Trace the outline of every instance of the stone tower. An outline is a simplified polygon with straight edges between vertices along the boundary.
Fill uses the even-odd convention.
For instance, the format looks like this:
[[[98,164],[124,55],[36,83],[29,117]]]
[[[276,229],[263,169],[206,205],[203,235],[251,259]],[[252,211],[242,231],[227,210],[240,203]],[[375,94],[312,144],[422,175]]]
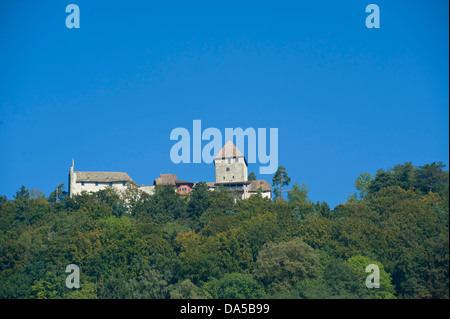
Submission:
[[[69,188],[68,186],[69,193],[69,197],[73,197],[73,189],[76,182],[76,177],[74,171],[74,159],[72,159],[72,165],[69,172]]]
[[[218,154],[216,156],[214,160],[215,168],[215,177],[216,183],[233,182],[242,182],[248,180],[248,165],[246,160],[244,156],[236,147],[232,142],[233,141],[228,141]]]

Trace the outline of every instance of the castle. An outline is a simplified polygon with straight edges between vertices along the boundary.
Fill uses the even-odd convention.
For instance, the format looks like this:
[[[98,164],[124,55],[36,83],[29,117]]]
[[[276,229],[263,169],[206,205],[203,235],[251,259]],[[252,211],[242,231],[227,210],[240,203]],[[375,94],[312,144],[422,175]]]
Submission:
[[[248,180],[248,164],[246,158],[236,147],[231,141],[228,141],[214,159],[215,171],[215,182],[207,182],[206,184],[211,191],[223,186],[236,198],[247,199],[253,194],[260,193],[262,197],[272,198],[271,186],[266,180]],[[84,191],[89,192],[95,192],[107,187],[111,187],[119,191],[125,191],[128,183],[137,184],[126,173],[122,172],[75,171],[74,170],[74,163],[73,161],[69,173],[69,196],[71,197]],[[152,195],[155,191],[156,185],[172,185],[177,193],[181,195],[188,195],[197,183],[179,180],[175,174],[161,174],[154,181],[152,185],[142,185],[137,187],[142,191]]]

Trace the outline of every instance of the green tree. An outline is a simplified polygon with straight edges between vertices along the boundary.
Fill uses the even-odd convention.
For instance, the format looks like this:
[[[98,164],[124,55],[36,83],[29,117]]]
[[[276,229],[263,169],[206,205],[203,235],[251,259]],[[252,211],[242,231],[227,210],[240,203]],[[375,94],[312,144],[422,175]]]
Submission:
[[[272,186],[275,187],[273,190],[275,197],[276,198],[280,198],[282,199],[283,192],[285,192],[288,190],[283,190],[283,187],[288,186],[290,182],[290,178],[287,174],[284,166],[279,166],[276,172],[273,177],[272,182]]]
[[[358,192],[359,199],[365,199],[368,194],[368,189],[371,181],[371,177],[370,173],[364,172],[366,173],[361,173],[356,180],[354,186],[355,188]]]
[[[369,194],[375,194],[382,189],[387,187],[394,186],[398,185],[398,181],[395,175],[391,172],[380,169],[376,173],[374,178],[369,184],[367,188]]]
[[[205,182],[200,182],[195,185],[190,194],[187,208],[187,212],[189,217],[197,218],[203,214],[209,206],[209,190]]]
[[[189,279],[182,280],[184,281],[179,282],[175,285],[173,287],[170,292],[170,298],[173,299],[205,299],[208,297],[204,293],[201,288],[192,283]]]
[[[256,299],[263,298],[265,294],[264,290],[261,284],[256,281],[252,276],[248,274],[238,273],[231,273],[226,275],[220,279],[213,279],[205,284],[204,288],[207,292],[211,296],[216,299]]]
[[[310,203],[310,200],[308,196],[309,189],[304,182],[301,186],[296,182],[288,193],[288,197],[289,203],[294,204],[298,204],[302,205],[303,204]]]
[[[353,268],[342,259],[325,256],[321,262],[323,264],[322,268],[317,277],[307,279],[298,283],[293,292],[294,297],[308,299],[364,299],[369,297],[367,289],[362,287],[356,273]]]
[[[259,253],[256,262],[256,267],[253,273],[256,278],[270,291],[274,293],[284,290],[290,290],[292,285],[294,285],[300,281],[309,278],[315,277],[319,268],[319,260],[316,251],[297,237],[291,241],[278,243],[269,243],[265,244]]]
[[[53,192],[51,192],[48,198],[48,201],[52,203],[61,201],[62,200],[68,196],[68,192],[64,190],[64,184],[59,184]]]
[[[136,278],[132,278],[128,280],[127,287],[128,293],[127,297],[133,299],[164,299],[168,298],[168,284],[164,277],[162,273],[157,270],[147,265],[143,265],[140,275]]]
[[[14,198],[16,200],[22,200],[29,199],[30,197],[30,192],[23,184],[20,189],[15,193]]]
[[[392,170],[395,176],[399,186],[406,190],[408,190],[417,186],[417,168],[413,166],[411,162],[405,162],[404,164],[393,166]]]
[[[348,260],[348,263],[352,268],[358,278],[358,281],[363,289],[367,289],[372,298],[379,299],[395,299],[395,290],[391,282],[391,276],[385,271],[384,267],[381,263],[364,256],[359,255],[352,257]],[[369,274],[366,271],[366,266],[373,264],[378,265],[380,272],[380,288],[367,288],[365,280]]]
[[[417,188],[425,194],[429,192],[435,192],[443,195],[448,192],[449,182],[449,172],[442,169],[446,166],[441,162],[434,162],[430,164],[426,164],[422,166],[418,167],[417,176]]]
[[[80,289],[75,289],[68,293],[67,296],[68,299],[98,299],[97,292],[97,287],[95,283],[85,281],[81,284]]]

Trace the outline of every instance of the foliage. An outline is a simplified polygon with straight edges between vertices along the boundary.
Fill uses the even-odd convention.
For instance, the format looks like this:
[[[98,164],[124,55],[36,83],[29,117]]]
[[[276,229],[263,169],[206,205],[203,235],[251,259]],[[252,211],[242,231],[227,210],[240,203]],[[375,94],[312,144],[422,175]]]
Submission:
[[[205,284],[204,290],[213,298],[218,299],[256,299],[264,297],[264,290],[261,284],[258,283],[250,274],[236,273],[226,274],[226,275],[220,279],[213,279]]]
[[[355,182],[355,192],[351,200],[332,208],[325,202],[311,203],[306,185],[296,183],[288,193],[287,200],[272,200],[258,196],[235,201],[225,188],[210,192],[205,183],[198,183],[189,196],[179,196],[171,186],[157,186],[154,195],[147,195],[130,183],[125,193],[118,193],[112,188],[68,197],[61,183],[46,199],[39,190],[30,190],[22,185],[12,200],[0,195],[0,298],[104,299],[119,298],[334,298],[449,298],[449,208],[448,173],[440,161],[417,167],[408,162],[386,170],[379,170],[372,179],[368,173],[361,174]],[[365,284],[366,266],[374,263],[380,267],[380,288],[368,289]],[[80,289],[70,289],[65,286],[67,264],[77,264],[80,268]],[[289,180],[283,168],[273,178],[288,185]]]
[[[282,199],[283,192],[287,191],[282,189],[284,188],[282,187],[288,186],[291,180],[289,176],[287,175],[285,167],[281,166],[279,166],[272,179],[272,186],[274,187],[273,191],[275,198],[280,198]]]

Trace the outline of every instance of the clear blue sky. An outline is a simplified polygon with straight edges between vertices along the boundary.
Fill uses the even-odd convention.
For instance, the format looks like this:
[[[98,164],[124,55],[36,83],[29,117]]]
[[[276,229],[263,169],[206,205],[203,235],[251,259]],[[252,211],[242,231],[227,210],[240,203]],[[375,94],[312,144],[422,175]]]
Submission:
[[[279,164],[285,166],[293,182],[307,183],[312,201],[327,201],[332,207],[344,201],[352,191],[355,179],[362,172],[372,173],[410,160],[415,166],[439,160],[449,164],[449,33],[448,1],[157,1],[1,1],[0,9],[0,193],[11,197],[22,184],[29,188],[38,188],[48,195],[60,183],[67,183],[69,167],[74,156],[76,170],[126,171],[138,184],[151,184],[160,173],[176,173],[181,180],[214,181],[214,166],[205,164],[172,164],[168,155],[174,142],[168,138],[172,129],[182,126],[192,131],[192,120],[201,119],[203,128],[216,127],[223,132],[226,127],[279,128]],[[381,29],[367,29],[365,6],[374,2],[380,7]],[[67,29],[65,6],[72,2],[80,7],[80,29]],[[252,164],[248,170],[258,172],[258,165]],[[271,181],[272,175],[257,176]]]

